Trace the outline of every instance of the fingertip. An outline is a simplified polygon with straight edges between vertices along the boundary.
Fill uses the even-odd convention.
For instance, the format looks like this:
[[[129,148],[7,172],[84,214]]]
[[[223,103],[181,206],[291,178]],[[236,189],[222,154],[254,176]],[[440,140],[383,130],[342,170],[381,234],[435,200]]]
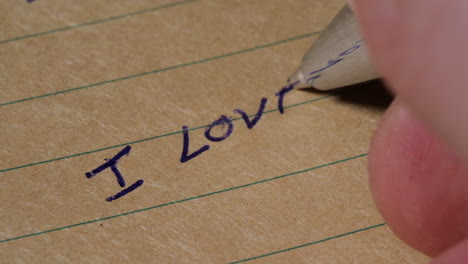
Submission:
[[[377,206],[382,215],[393,231],[404,241],[416,249],[430,256],[435,256],[460,241],[468,235],[468,196],[466,192],[468,185],[468,173],[458,158],[436,137],[430,133],[422,123],[416,119],[407,107],[397,100],[385,115],[372,141],[369,158],[369,173],[371,189]]]
[[[430,263],[432,264],[463,264],[468,263],[468,239],[467,239],[450,249],[443,253]]]

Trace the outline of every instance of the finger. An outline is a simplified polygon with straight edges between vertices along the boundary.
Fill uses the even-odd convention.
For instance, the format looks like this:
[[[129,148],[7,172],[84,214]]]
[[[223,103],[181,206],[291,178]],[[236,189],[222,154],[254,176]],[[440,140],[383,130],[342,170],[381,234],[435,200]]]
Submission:
[[[448,1],[432,0],[354,0],[354,8],[366,39],[376,67],[394,91],[414,112],[423,121],[447,142],[468,162],[468,104],[466,100],[468,96],[468,53],[466,49],[468,45],[468,0],[452,0]]]
[[[401,239],[420,251],[431,256],[435,256],[458,243],[468,235],[468,171],[454,153],[450,150],[419,121],[413,115],[398,99],[392,105],[384,116],[374,136],[371,146],[369,158],[369,168],[370,184],[377,207],[391,228]]]
[[[446,252],[444,252],[441,256],[434,260],[431,264],[463,264],[468,263],[468,240],[466,240]]]

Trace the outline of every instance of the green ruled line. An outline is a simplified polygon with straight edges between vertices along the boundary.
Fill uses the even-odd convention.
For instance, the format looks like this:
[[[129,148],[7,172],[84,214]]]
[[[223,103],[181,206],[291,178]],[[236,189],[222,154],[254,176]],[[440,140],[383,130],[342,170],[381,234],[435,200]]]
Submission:
[[[1,169],[0,172],[1,173],[15,170],[34,166],[48,163],[67,159],[82,156],[99,152],[112,149],[153,140],[182,133],[182,129],[174,132],[133,141],[106,147],[84,152],[74,154],[51,159],[33,163],[18,166],[4,169]],[[290,105],[283,108],[287,109],[311,103],[337,96],[338,94],[342,94],[344,92],[336,92],[329,95],[306,101]],[[206,128],[210,125],[202,125],[194,128],[190,128],[189,131],[193,131]],[[268,114],[274,112],[278,112],[280,109],[276,108],[264,112],[264,114]],[[236,118],[231,121],[237,121],[243,118]],[[253,114],[248,116],[251,117],[256,116]]]
[[[186,4],[193,2],[198,0],[185,0],[183,1],[179,1],[167,4],[145,9],[140,10],[133,12],[100,19],[78,24],[63,27],[41,32],[31,34],[4,40],[0,40],[0,45],[8,43],[25,39],[37,37],[59,32],[61,32],[69,30],[88,26],[126,18],[142,14],[156,11]]]
[[[2,107],[19,103],[38,99],[52,96],[76,91],[90,88],[126,80],[145,76],[186,67],[209,62],[212,61],[245,53],[251,52],[262,49],[271,47],[289,42],[306,38],[316,35],[320,34],[320,32],[312,32],[282,40],[258,46],[225,54],[191,62],[177,65],[169,67],[159,69],[137,74],[126,76],[114,79],[91,84],[64,90],[21,99],[13,101],[2,103],[0,105]]]
[[[157,205],[141,209],[119,214],[101,218],[79,223],[51,229],[29,234],[6,239],[0,240],[0,243],[17,240],[29,237],[37,236],[57,231],[68,229],[93,223],[120,217],[133,214],[168,206],[185,202],[202,198],[214,195],[236,190],[272,181],[315,170],[361,158],[365,157],[369,154],[366,153],[352,157],[321,165],[306,169],[290,173],[275,177],[238,186],[225,189],[204,194],[183,199],[167,203]]]
[[[360,229],[356,230],[346,233],[330,237],[316,241],[285,249],[265,254],[233,262],[228,263],[232,264],[243,263],[249,261],[266,257],[286,252],[313,245],[328,241],[346,236],[355,234],[359,233],[373,229],[387,225],[385,224],[387,223],[383,223],[379,224]]]

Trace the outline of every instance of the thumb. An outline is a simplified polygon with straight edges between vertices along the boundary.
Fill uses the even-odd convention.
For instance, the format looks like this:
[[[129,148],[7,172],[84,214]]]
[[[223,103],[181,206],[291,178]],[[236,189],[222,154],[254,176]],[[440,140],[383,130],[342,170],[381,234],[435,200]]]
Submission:
[[[370,51],[377,69],[400,99],[432,130],[437,134],[459,154],[464,162],[468,163],[468,104],[466,100],[468,96],[468,26],[468,0],[452,0],[448,1],[432,0],[354,0],[352,4],[361,26],[364,36],[368,43]]]

